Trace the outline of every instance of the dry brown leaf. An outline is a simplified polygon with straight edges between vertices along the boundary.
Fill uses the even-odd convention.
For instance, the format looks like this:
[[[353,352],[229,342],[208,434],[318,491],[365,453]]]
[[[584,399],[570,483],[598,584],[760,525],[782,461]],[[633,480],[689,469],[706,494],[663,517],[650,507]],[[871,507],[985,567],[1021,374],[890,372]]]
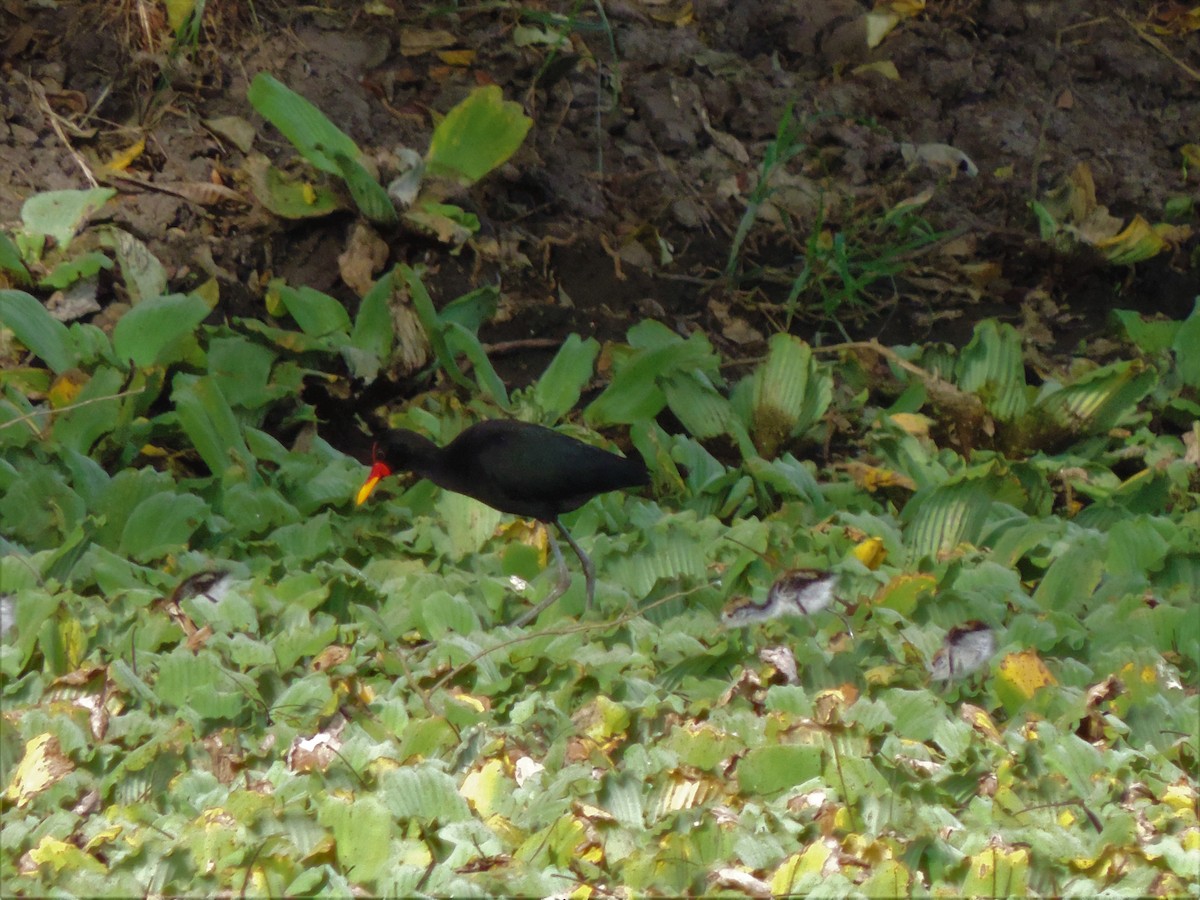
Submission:
[[[334,644],[327,647],[314,657],[310,665],[313,672],[321,672],[339,665],[350,657],[350,650],[343,646]]]
[[[969,704],[963,704],[959,711],[960,718],[977,732],[996,744],[1002,744],[1001,735],[990,714],[980,707]]]
[[[251,204],[237,191],[224,185],[200,181],[202,182],[187,182],[164,186],[172,189],[176,196],[194,203],[205,206],[217,206],[223,203],[230,203],[247,206]]]
[[[390,306],[393,327],[395,335],[395,344],[391,361],[391,369],[401,375],[410,374],[424,367],[428,362],[430,355],[430,347],[427,335],[414,309],[409,304],[393,300]]]
[[[360,221],[354,227],[348,240],[346,248],[338,257],[339,272],[343,282],[353,290],[360,297],[365,296],[374,285],[376,275],[382,268],[388,257],[390,251],[386,242],[382,240],[372,227]]]
[[[414,56],[439,50],[452,46],[457,42],[456,36],[449,31],[437,29],[402,28],[400,36],[400,51],[403,56]]]
[[[292,772],[324,771],[336,758],[341,746],[340,737],[327,732],[321,732],[311,738],[295,737],[286,757],[287,765]]]
[[[188,636],[186,643],[187,648],[192,652],[196,653],[207,644],[208,639],[212,637],[214,631],[211,625],[205,625]]]

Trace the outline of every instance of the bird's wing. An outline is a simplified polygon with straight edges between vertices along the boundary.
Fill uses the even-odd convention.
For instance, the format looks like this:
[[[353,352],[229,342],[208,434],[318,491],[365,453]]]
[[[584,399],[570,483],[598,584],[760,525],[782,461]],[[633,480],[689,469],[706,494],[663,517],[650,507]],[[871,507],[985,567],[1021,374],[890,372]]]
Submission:
[[[524,514],[549,519],[561,512],[573,509],[592,496],[617,486],[608,471],[613,457],[605,451],[552,432],[510,434],[477,457],[477,464],[484,479],[507,500],[509,507]]]
[[[538,502],[550,501],[572,490],[578,480],[577,462],[572,461],[572,447],[553,448],[556,452],[552,453],[549,448],[536,446],[515,439],[510,447],[503,443],[497,444],[492,452],[484,452],[477,459],[480,475],[507,496]]]

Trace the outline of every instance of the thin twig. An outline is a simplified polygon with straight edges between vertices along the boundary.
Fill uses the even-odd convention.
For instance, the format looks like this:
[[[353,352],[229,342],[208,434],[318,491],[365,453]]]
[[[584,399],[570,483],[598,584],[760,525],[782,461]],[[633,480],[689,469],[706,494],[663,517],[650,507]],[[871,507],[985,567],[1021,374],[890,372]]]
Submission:
[[[144,386],[137,389],[131,389],[114,394],[97,397],[51,409],[44,409],[24,414],[16,418],[0,423],[0,430],[15,424],[31,420],[39,416],[58,414],[69,410],[86,406],[100,402],[112,400],[144,393],[147,388]]]
[[[868,341],[851,341],[837,344],[811,348],[813,353],[834,353],[846,350],[865,350],[879,354],[906,371],[923,379],[931,379],[938,380],[933,374],[904,359],[892,349],[881,344],[878,340],[874,338]]]
[[[93,188],[99,188],[99,183],[86,161],[74,148],[64,131],[61,124],[62,117],[50,106],[43,87],[35,81],[21,75],[34,98],[37,105],[47,118],[56,134],[73,159]]]
[[[492,343],[484,345],[484,349],[488,356],[509,354],[535,350],[556,350],[562,346],[562,340],[554,338],[529,338]]]
[[[1131,17],[1121,11],[1120,16],[1139,37],[1185,72],[1193,80],[1200,81],[1200,70],[1193,68],[1171,53],[1163,42],[1155,36],[1146,32],[1143,26],[1133,21]]]
[[[398,652],[397,656],[404,671],[410,685],[417,693],[419,697],[430,716],[435,718],[439,715],[432,704],[428,693],[422,689],[414,677],[403,652]]]

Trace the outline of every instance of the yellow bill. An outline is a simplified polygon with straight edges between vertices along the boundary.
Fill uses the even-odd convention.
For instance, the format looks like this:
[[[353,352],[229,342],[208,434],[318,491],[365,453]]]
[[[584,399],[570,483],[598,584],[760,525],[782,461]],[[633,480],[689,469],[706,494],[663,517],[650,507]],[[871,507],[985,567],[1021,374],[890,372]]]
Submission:
[[[386,477],[391,474],[391,470],[384,462],[377,462],[373,465],[368,478],[359,490],[356,496],[356,505],[360,505],[365,502],[374,490],[382,478]]]

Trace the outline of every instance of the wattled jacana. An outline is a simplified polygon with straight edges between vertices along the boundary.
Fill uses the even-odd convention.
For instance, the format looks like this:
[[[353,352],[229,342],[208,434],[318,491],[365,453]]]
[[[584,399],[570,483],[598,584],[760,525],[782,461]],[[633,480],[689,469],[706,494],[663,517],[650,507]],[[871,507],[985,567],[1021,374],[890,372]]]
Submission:
[[[541,426],[510,420],[489,420],[472,425],[441,449],[421,434],[408,430],[391,430],[379,440],[378,457],[357,497],[357,503],[363,503],[381,479],[396,472],[409,471],[447,490],[470,496],[497,510],[554,524],[579,558],[585,574],[588,608],[594,595],[594,566],[560,521],[559,516],[576,508],[600,493],[648,484],[649,476],[642,459],[622,457]],[[559,567],[559,583],[543,601],[512,623],[519,627],[534,619],[565,592],[571,580],[559,547],[551,533],[550,542]]]
[[[808,616],[827,608],[835,598],[834,588],[835,576],[832,572],[808,568],[787,570],[774,582],[768,592],[767,599],[761,604],[755,604],[747,598],[739,598],[728,605],[720,617],[725,626],[736,626],[759,622],[782,616]]]
[[[972,620],[949,630],[940,649],[936,652],[929,665],[932,681],[948,681],[965,677],[983,668],[989,661],[996,649],[996,638],[991,628],[980,620]]]

